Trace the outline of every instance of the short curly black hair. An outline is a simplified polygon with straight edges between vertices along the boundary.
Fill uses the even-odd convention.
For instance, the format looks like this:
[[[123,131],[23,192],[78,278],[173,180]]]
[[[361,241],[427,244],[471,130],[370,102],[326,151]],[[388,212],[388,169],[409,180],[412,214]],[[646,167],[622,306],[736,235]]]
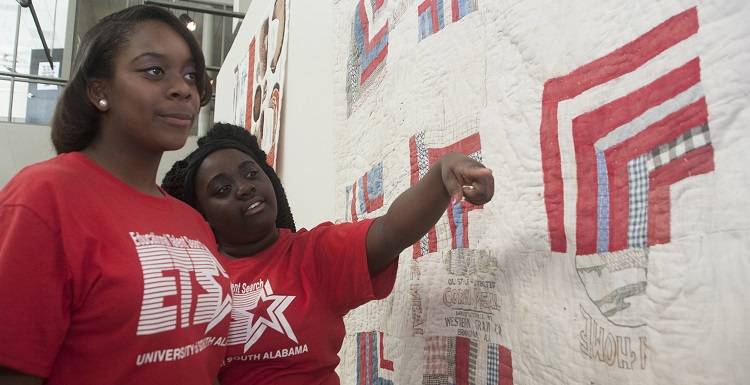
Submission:
[[[161,186],[164,191],[176,198],[186,202],[198,210],[195,204],[185,197],[183,190],[190,162],[199,151],[213,142],[230,140],[238,143],[249,150],[249,154],[255,158],[261,168],[270,180],[275,191],[277,203],[277,210],[276,227],[290,229],[293,233],[297,230],[286,194],[279,178],[274,170],[266,161],[267,155],[259,146],[257,138],[242,127],[233,124],[216,122],[206,135],[198,139],[198,148],[191,153],[184,159],[175,162],[170,170],[165,174]]]

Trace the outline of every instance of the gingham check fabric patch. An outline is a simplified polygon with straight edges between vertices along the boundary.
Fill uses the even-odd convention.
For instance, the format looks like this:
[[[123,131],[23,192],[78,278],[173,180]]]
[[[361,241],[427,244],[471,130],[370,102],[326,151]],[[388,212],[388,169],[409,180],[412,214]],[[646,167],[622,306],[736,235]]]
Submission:
[[[649,163],[649,172],[668,163],[682,156],[688,152],[711,143],[709,129],[707,124],[695,127],[685,132],[674,140],[654,148],[651,152],[652,159]]]
[[[648,178],[647,161],[651,154],[644,154],[628,162],[629,188],[628,244],[628,248],[636,248],[645,247],[647,242],[648,200]]]

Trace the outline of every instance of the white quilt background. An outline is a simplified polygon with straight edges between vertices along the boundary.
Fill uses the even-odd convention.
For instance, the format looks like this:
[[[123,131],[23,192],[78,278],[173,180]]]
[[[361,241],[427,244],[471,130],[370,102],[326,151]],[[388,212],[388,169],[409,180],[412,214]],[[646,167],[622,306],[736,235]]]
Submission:
[[[675,1],[530,1],[341,0],[334,3],[334,153],[336,165],[337,218],[353,221],[383,214],[395,197],[411,185],[413,151],[418,148],[443,149],[457,143],[495,172],[496,197],[482,208],[465,208],[459,229],[468,233],[468,247],[453,249],[450,217],[446,213],[435,228],[437,249],[415,258],[411,247],[401,255],[396,285],[389,298],[364,305],[346,316],[347,333],[338,370],[343,384],[740,384],[750,382],[750,336],[744,323],[750,318],[746,289],[750,274],[750,65],[750,4],[744,0],[717,2]],[[634,246],[616,247],[617,230],[609,241],[594,238],[596,250],[587,253],[578,233],[582,223],[617,227],[614,210],[609,225],[595,215],[629,197],[611,198],[610,206],[602,206],[593,192],[594,218],[579,209],[591,184],[579,172],[597,168],[596,161],[576,157],[586,146],[580,138],[631,111],[628,127],[609,135],[610,141],[621,140],[625,149],[651,154],[653,147],[638,147],[669,129],[650,126],[663,118],[678,126],[682,118],[670,115],[697,101],[696,110],[707,114],[705,141],[677,145],[675,180],[667,182],[653,214],[668,225],[646,247],[633,235]],[[653,58],[560,100],[554,115],[558,138],[542,136],[543,96],[577,84],[548,82],[582,70],[579,80],[629,65],[634,59],[617,50],[630,45],[637,56],[658,50]],[[660,86],[611,109],[606,119],[573,134],[584,115],[646,87],[696,58],[697,67],[686,67],[687,76],[675,75]],[[371,50],[388,45],[364,82],[353,52],[355,27],[364,23],[354,15],[364,15]],[[420,40],[420,16],[428,6],[444,7],[443,25]],[[669,41],[683,25],[697,25],[697,31],[656,50],[644,36],[662,24],[669,27],[657,37]],[[551,139],[557,142],[561,190],[554,190],[544,174]],[[547,195],[551,194],[566,237],[553,252]],[[357,191],[364,179],[384,201],[367,210]],[[664,103],[647,101],[681,80],[690,81],[692,92],[666,95]],[[620,312],[606,313],[619,302],[603,300],[609,293],[631,293]],[[614,271],[601,261],[627,260],[630,265]],[[463,4],[470,11],[453,20],[451,16],[454,4]],[[699,158],[679,157],[693,147],[708,150]],[[627,172],[637,165],[613,161],[609,166]],[[618,155],[604,152],[606,139],[597,143],[609,160]],[[346,85],[353,77],[360,83],[356,91]],[[596,67],[607,57],[614,64]]]

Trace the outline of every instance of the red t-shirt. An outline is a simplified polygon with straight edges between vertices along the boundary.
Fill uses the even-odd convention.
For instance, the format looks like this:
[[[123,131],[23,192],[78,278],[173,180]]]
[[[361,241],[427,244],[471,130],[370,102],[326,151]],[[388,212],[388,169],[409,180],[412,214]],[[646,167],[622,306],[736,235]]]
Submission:
[[[0,192],[0,309],[2,321],[0,328],[0,365],[47,379],[46,384],[141,384],[208,385],[215,379],[224,354],[231,307],[229,279],[213,255],[215,244],[212,233],[198,213],[183,203],[169,196],[158,198],[139,192],[113,176],[80,153],[68,153],[23,169]]]
[[[365,237],[373,219],[360,222],[340,224],[323,223],[309,231],[303,229],[295,233],[280,228],[279,239],[270,247],[255,256],[233,260],[222,260],[232,281],[233,307],[225,364],[219,375],[221,385],[260,384],[289,385],[340,384],[335,369],[339,362],[338,354],[345,336],[344,315],[349,311],[371,300],[384,298],[391,292],[396,278],[397,262],[392,263],[374,278],[369,276],[365,246]]]

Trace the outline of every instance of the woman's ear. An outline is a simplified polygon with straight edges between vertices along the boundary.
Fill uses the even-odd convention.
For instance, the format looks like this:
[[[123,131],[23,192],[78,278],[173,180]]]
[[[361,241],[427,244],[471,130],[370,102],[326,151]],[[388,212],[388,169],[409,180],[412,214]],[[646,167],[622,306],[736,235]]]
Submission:
[[[87,88],[87,93],[90,104],[91,102],[100,112],[106,112],[109,108],[109,100],[107,99],[105,85],[103,81],[99,79],[93,79],[89,81]]]

